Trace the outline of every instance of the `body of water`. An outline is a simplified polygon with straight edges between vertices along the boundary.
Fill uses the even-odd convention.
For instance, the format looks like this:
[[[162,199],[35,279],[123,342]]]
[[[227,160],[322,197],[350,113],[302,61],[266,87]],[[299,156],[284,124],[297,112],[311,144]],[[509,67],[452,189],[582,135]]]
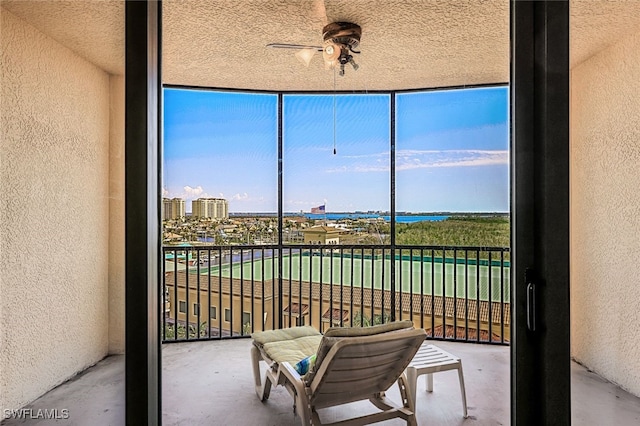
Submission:
[[[303,215],[309,219],[321,220],[323,219],[330,220],[353,219],[370,219],[381,218],[387,222],[390,222],[390,216],[383,216],[375,214],[363,213],[338,213],[316,214],[311,214],[307,213]],[[412,223],[424,221],[441,221],[449,218],[449,216],[443,215],[398,215],[396,218],[396,223]]]

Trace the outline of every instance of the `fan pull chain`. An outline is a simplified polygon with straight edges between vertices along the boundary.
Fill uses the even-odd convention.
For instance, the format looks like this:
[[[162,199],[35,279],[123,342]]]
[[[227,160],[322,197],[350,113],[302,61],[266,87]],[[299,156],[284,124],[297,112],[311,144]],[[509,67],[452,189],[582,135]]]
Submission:
[[[335,155],[337,154],[336,141],[336,70],[334,66],[333,71],[333,83],[334,87],[333,106],[333,154]]]

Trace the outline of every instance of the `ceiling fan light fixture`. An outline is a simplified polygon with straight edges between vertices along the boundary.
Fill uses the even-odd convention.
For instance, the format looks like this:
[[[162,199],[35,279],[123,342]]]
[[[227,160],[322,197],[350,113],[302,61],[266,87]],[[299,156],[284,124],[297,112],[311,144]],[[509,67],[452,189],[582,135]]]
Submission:
[[[308,47],[310,48],[305,48],[300,50],[295,54],[296,58],[302,62],[305,66],[309,67],[309,65],[317,50],[318,49],[314,48]]]
[[[333,64],[338,60],[341,54],[342,50],[340,47],[332,42],[327,42],[324,47],[323,52],[323,56],[325,61]]]

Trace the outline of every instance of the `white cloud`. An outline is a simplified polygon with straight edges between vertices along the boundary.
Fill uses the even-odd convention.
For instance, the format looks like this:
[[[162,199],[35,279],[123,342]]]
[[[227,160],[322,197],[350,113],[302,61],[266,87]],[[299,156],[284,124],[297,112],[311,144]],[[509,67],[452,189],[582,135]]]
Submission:
[[[396,152],[396,171],[429,168],[436,168],[471,167],[505,165],[509,164],[508,150],[401,150]],[[388,172],[390,168],[389,161],[389,152],[353,157],[361,160],[350,166],[344,166],[326,170],[330,173],[355,172],[361,173],[372,172]]]
[[[194,187],[187,185],[182,188],[181,193],[173,193],[167,190],[163,190],[163,195],[171,197],[176,197],[191,201],[200,198],[220,198],[230,200],[228,201],[242,202],[263,201],[265,197],[251,197],[247,192],[237,193],[230,197],[225,197],[224,193],[220,192],[216,195],[209,194],[203,187],[199,185]]]
[[[473,167],[484,166],[505,165],[509,164],[508,150],[451,150],[449,151],[413,151],[399,154],[396,158],[396,170],[398,171],[422,168],[461,167]]]
[[[204,191],[202,187],[203,186],[192,187],[188,185],[187,185],[183,187],[184,192],[187,196],[187,198],[196,198],[200,196]]]
[[[238,193],[232,196],[231,199],[233,200],[240,201],[244,201],[249,200],[249,196],[246,192],[242,194]]]
[[[181,198],[187,200],[193,200],[199,198],[208,198],[213,196],[209,194],[204,190],[202,186],[192,187],[187,185],[182,188],[182,192],[178,193],[173,193],[165,189],[163,191],[163,196],[174,197]]]

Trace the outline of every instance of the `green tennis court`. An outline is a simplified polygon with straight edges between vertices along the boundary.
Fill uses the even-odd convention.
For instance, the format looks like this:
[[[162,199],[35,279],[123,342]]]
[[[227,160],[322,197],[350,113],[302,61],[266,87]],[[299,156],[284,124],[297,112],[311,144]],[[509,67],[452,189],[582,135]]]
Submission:
[[[432,260],[395,259],[396,281],[405,293],[411,289],[414,294],[420,294],[453,297],[455,288],[456,297],[476,299],[479,292],[479,300],[489,300],[489,287],[491,287],[491,300],[495,302],[510,300],[510,268],[506,264],[482,262],[478,265],[473,261],[466,264],[458,259],[457,265],[450,259],[445,259],[444,265],[441,258]],[[391,259],[330,256],[313,256],[294,254],[282,257],[282,278],[287,282],[308,281],[339,285],[390,290],[391,286]],[[216,276],[250,279],[257,281],[270,280],[278,276],[279,264],[278,259],[268,258],[234,263],[232,268],[229,264],[202,269],[200,274]]]

